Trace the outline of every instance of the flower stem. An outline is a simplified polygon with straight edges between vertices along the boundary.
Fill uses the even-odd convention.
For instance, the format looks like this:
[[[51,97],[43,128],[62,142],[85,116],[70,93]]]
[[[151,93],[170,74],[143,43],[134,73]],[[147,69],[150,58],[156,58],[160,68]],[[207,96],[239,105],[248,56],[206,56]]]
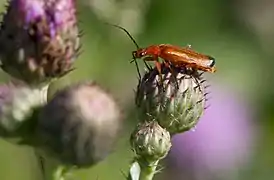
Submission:
[[[144,164],[143,160],[141,163],[139,163],[141,169],[140,178],[138,179],[143,180],[152,180],[157,171],[156,170],[157,166],[159,161],[149,162],[150,163],[146,162]]]
[[[68,171],[68,169],[64,166],[58,166],[53,173],[53,180],[65,180],[66,178],[65,177]]]
[[[139,158],[141,159],[138,159],[132,164],[129,175],[128,180],[152,180],[154,176],[157,172],[157,167],[159,160],[155,161],[149,161]]]
[[[45,166],[44,162],[44,158],[35,150],[34,152],[37,160],[38,161],[38,165],[42,175],[42,180],[46,180],[45,167],[43,166]]]

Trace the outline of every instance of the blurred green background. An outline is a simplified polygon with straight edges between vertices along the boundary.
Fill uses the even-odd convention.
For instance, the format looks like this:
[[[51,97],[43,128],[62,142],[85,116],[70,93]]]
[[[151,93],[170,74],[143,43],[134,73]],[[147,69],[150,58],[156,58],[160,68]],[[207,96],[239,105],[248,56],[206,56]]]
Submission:
[[[56,82],[57,85],[64,84],[83,79],[92,79],[109,89],[120,102],[129,116],[125,122],[124,133],[119,142],[114,153],[109,156],[105,161],[90,169],[76,170],[74,179],[92,179],[125,179],[120,171],[127,172],[132,156],[128,143],[130,133],[136,122],[134,111],[134,90],[137,84],[137,73],[134,65],[129,63],[132,51],[136,48],[127,36],[121,31],[113,27],[103,24],[103,22],[118,24],[129,30],[136,39],[140,46],[144,47],[153,44],[169,43],[184,46],[190,43],[195,50],[209,54],[216,58],[218,70],[216,74],[206,74],[208,82],[231,87],[237,92],[245,97],[252,106],[252,113],[255,123],[255,127],[260,133],[257,138],[257,144],[252,145],[254,153],[244,171],[239,174],[238,179],[256,180],[260,179],[264,180],[273,179],[274,173],[274,75],[273,69],[274,65],[274,1],[236,0],[168,0],[78,0],[79,19],[81,28],[84,32],[82,39],[83,52],[76,63],[77,70],[66,77]],[[33,150],[27,147],[19,147],[4,141],[0,141],[0,180],[39,180],[41,176]],[[8,77],[2,72],[1,81],[6,82]],[[1,1],[2,10],[4,10],[4,1]]]

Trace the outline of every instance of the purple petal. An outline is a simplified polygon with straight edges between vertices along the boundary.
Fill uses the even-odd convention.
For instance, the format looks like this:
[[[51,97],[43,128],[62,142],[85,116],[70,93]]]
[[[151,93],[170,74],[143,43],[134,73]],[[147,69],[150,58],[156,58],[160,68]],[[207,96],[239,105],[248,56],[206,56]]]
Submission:
[[[192,164],[195,172],[205,171],[205,169],[216,170],[227,170],[235,168],[245,164],[249,159],[252,152],[252,146],[255,140],[256,133],[254,130],[252,119],[252,111],[246,102],[230,90],[227,91],[223,89],[212,88],[213,90],[211,94],[212,99],[209,102],[211,106],[207,109],[199,122],[195,131],[191,131],[178,135],[173,138],[173,145],[170,156],[170,160],[179,166],[188,167],[188,164]]]

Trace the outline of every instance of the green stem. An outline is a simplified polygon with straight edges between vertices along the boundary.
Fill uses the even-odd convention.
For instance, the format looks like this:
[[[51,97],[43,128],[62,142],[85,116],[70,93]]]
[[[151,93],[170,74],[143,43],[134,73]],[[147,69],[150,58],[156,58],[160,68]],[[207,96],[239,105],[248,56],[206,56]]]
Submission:
[[[38,165],[42,175],[43,180],[46,180],[45,167],[43,166],[45,166],[44,162],[44,158],[35,150],[35,155],[38,162]]]
[[[150,162],[146,160],[142,159],[137,159],[137,160],[133,162],[131,167],[129,175],[127,179],[128,180],[152,180],[154,176],[157,172],[157,167],[159,160],[155,161],[150,161]]]
[[[66,167],[62,166],[58,166],[54,172],[53,173],[53,180],[65,180],[66,172],[67,174],[68,170]]]
[[[157,171],[157,166],[159,161],[149,162],[143,161],[139,161],[140,169],[141,169],[140,176],[139,180],[152,180]]]

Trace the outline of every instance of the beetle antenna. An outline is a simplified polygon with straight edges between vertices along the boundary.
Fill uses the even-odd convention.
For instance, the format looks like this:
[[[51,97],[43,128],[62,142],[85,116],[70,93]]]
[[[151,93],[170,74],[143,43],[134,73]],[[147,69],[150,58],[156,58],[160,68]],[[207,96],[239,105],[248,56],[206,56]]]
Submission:
[[[124,28],[118,25],[107,23],[105,24],[107,24],[118,28],[124,31],[133,42],[136,46],[138,50],[139,48],[140,50],[140,48],[135,40],[129,32]]]

